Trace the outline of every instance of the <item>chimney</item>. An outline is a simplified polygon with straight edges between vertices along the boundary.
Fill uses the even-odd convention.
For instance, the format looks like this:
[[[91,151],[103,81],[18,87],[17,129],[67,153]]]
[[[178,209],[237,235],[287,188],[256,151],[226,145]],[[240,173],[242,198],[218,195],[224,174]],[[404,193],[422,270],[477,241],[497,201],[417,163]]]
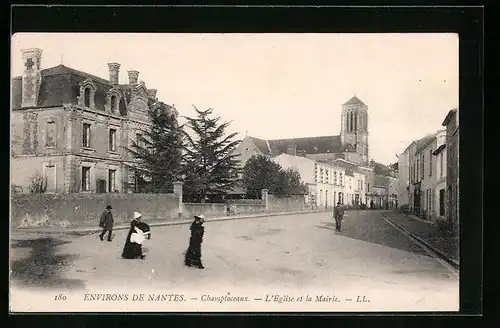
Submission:
[[[119,70],[121,65],[118,63],[116,63],[112,62],[114,63],[109,63],[107,64],[109,69],[109,82],[114,86],[118,85],[119,83]]]
[[[287,148],[287,154],[294,156],[296,156],[296,145],[294,144],[290,145],[288,145]]]
[[[33,107],[37,106],[38,102],[38,98],[41,81],[41,60],[42,50],[37,48],[31,48],[22,50],[22,56],[25,68],[23,73],[22,80],[22,102],[21,107]]]
[[[157,89],[148,89],[148,95],[150,98],[155,100],[156,99]]]
[[[134,70],[130,70],[132,71],[128,71],[129,84],[132,86],[136,86],[138,84],[138,80],[139,72]]]

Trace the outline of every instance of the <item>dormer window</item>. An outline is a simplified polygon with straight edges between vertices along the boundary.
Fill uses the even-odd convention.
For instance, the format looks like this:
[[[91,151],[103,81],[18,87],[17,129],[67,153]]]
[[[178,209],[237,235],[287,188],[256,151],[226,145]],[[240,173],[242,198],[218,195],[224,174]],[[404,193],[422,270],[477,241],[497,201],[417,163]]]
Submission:
[[[88,88],[85,88],[84,93],[84,106],[86,107],[90,107],[90,103],[91,93],[90,88],[86,87]]]
[[[95,99],[96,87],[94,83],[89,79],[87,79],[80,84],[80,93],[79,100],[78,102],[80,106],[83,106],[89,108],[95,108]]]
[[[118,97],[116,95],[112,95],[110,99],[110,109],[112,113],[115,113],[117,111],[118,107]]]
[[[116,89],[112,89],[108,91],[106,98],[106,111],[107,111],[113,114],[117,114],[119,113],[123,115],[121,116],[125,116],[120,112],[120,108],[121,92]]]

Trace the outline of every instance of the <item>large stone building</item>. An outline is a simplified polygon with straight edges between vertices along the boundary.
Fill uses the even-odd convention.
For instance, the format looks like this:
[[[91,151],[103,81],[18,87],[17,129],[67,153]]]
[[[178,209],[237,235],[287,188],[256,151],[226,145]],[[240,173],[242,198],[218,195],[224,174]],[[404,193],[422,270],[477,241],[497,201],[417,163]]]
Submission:
[[[133,174],[128,166],[134,161],[126,149],[131,145],[131,140],[139,140],[144,130],[149,129],[150,123],[147,111],[150,105],[157,101],[155,89],[148,89],[143,81],[138,80],[139,71],[128,71],[128,84],[119,84],[120,63],[108,63],[109,78],[105,79],[61,65],[42,70],[42,49],[28,49],[22,51],[25,68],[22,76],[12,78],[12,129],[11,182],[16,189],[26,192],[35,175],[45,176],[47,180],[47,192],[58,193],[89,192],[129,192],[133,190]],[[175,108],[170,107],[171,114],[178,116]]]

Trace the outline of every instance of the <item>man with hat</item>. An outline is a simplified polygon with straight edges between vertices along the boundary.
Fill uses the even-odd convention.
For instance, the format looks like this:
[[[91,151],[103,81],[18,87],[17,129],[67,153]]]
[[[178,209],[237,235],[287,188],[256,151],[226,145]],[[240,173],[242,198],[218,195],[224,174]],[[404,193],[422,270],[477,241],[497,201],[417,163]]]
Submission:
[[[112,240],[111,238],[114,220],[111,212],[112,208],[111,205],[107,205],[105,211],[101,214],[100,221],[99,225],[103,230],[99,237],[101,241],[105,240],[103,238],[106,233],[107,232],[108,232],[108,236],[107,241],[111,242]]]
[[[334,214],[336,229],[337,232],[340,232],[341,230],[342,221],[344,216],[344,210],[340,202],[338,202],[336,207],[334,207]]]

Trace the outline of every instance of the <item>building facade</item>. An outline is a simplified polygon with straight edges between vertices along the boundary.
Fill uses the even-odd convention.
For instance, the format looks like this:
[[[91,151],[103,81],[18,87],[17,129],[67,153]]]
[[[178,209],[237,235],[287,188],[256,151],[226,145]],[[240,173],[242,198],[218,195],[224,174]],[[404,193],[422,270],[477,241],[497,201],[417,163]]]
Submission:
[[[436,175],[436,180],[434,206],[435,210],[434,214],[436,219],[440,219],[442,220],[446,219],[446,190],[447,168],[447,159],[446,136],[446,131],[441,131],[437,136],[437,147],[433,154],[435,159]]]
[[[409,206],[410,202],[410,154],[411,148],[414,143],[412,142],[405,150],[405,151],[398,156],[398,190],[397,188],[399,206]]]
[[[157,102],[156,89],[148,89],[143,81],[138,81],[139,71],[128,71],[128,84],[119,84],[119,75],[120,63],[108,63],[109,78],[105,79],[61,65],[45,69],[41,69],[42,49],[28,49],[22,51],[25,68],[22,76],[12,78],[12,128],[11,183],[26,192],[34,176],[41,175],[47,179],[47,193],[71,193],[80,192],[93,193],[116,192],[134,192],[134,174],[130,169],[130,164],[135,162],[126,149],[132,145],[132,140],[141,140],[141,136],[151,125],[148,113],[149,106]],[[174,107],[170,107],[172,115],[179,115]]]
[[[295,170],[300,174],[302,181],[307,187],[308,198],[315,206],[329,208],[333,207],[339,201],[343,204],[350,204],[346,194],[347,185],[346,172],[343,167],[329,163],[317,161],[301,156],[296,156],[288,154],[280,154],[272,159],[286,169],[290,168]]]
[[[447,219],[454,222],[458,222],[459,214],[459,109],[456,108],[449,111],[442,124],[446,128],[447,154],[447,172],[446,182],[447,192],[447,210],[446,215]]]
[[[435,134],[431,137],[426,139],[426,142],[421,144],[419,148],[416,149],[415,155],[420,165],[418,172],[419,174],[418,180],[421,194],[419,208],[420,206],[420,217],[429,220],[435,216],[435,191],[436,181],[435,162],[433,153],[437,148],[437,134]]]

